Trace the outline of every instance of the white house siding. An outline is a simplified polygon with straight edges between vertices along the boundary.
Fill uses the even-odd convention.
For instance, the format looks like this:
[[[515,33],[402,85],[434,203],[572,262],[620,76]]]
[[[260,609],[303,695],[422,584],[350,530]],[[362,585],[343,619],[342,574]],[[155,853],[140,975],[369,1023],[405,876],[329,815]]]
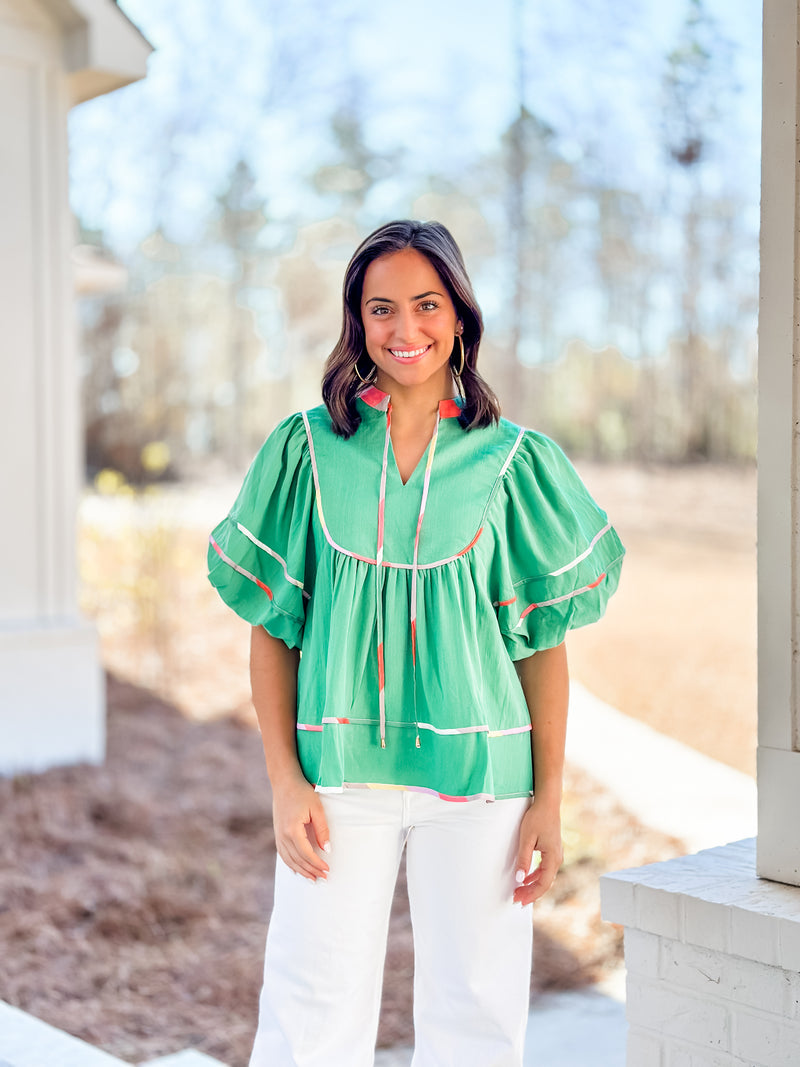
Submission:
[[[67,117],[70,106],[100,68],[106,89],[131,81],[136,63],[142,76],[148,47],[110,0],[75,3],[0,0],[0,366],[2,373],[0,407],[0,773],[42,769],[53,764],[103,759],[105,706],[96,635],[77,610],[76,515],[81,473],[80,414],[70,251],[76,235],[68,205]],[[101,50],[107,41],[112,59],[119,60],[126,31],[130,39],[128,60],[119,76]],[[84,68],[74,60],[75,41],[83,41]]]

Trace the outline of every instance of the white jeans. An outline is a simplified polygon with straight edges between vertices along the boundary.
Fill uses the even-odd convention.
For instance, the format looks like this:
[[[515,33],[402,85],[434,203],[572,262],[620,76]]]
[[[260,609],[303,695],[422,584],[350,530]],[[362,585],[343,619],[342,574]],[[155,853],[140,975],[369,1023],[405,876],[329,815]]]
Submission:
[[[532,931],[531,912],[512,902],[519,824],[530,800],[450,802],[422,793],[352,789],[322,797],[332,841],[327,884],[312,883],[277,861],[274,907],[268,932],[258,1028],[249,1067],[370,1067],[373,1063],[390,908],[402,849],[407,846],[407,878],[415,951],[414,1008],[415,1040],[414,1067],[521,1067],[528,1010]]]

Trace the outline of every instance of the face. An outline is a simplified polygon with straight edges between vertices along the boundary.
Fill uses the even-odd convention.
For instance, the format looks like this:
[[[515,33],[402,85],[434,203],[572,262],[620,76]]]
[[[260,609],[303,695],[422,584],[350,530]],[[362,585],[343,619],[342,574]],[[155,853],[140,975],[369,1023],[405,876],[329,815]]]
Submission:
[[[441,397],[449,395],[451,382],[448,364],[456,335],[461,329],[454,304],[442,280],[429,260],[414,248],[379,257],[365,271],[361,305],[361,313],[367,352],[377,368],[376,385],[385,392],[391,393],[394,384],[406,388],[428,384],[432,386],[441,378]]]

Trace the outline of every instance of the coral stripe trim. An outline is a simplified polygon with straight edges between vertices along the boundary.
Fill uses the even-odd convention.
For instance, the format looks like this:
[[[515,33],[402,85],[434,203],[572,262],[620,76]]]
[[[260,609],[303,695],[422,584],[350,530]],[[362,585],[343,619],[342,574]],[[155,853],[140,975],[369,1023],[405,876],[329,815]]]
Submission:
[[[302,415],[304,421],[309,447],[315,490],[317,512],[325,538],[331,547],[342,554],[369,564],[395,568],[402,569],[413,569],[413,563],[405,563],[374,559],[354,552],[345,548],[333,540],[324,518],[318,470],[309,419],[305,410]],[[417,564],[417,570],[426,570],[445,565],[461,557],[475,545],[484,530],[482,525],[469,544],[451,556],[428,563]],[[498,477],[506,470],[524,434],[522,429]]]
[[[369,385],[358,394],[358,398],[377,410],[386,411],[390,403],[391,395],[384,392],[374,385]],[[444,418],[460,416],[462,409],[458,398],[451,397],[439,401],[438,409],[440,416]]]
[[[236,525],[240,532],[250,540],[255,545],[267,553],[280,563],[287,581],[292,584],[301,589],[304,597],[310,598],[310,594],[303,588],[303,583],[289,574],[288,567],[286,560],[273,549],[261,541],[241,523],[236,520]]]
[[[237,564],[226,555],[212,536],[208,539],[213,548],[222,560],[234,570],[254,583],[262,589],[268,596],[271,601],[273,598],[273,594],[271,589],[252,574]]]
[[[531,604],[521,613],[518,625],[533,610],[537,608],[549,606],[559,603],[596,588],[606,577],[606,573],[603,573],[593,582],[577,590],[553,599]]]

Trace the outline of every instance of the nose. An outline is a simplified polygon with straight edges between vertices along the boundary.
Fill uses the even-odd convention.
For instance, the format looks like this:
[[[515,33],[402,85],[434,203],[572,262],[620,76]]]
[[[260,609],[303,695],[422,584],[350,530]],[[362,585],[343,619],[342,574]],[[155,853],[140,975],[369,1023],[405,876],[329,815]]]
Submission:
[[[412,308],[399,309],[395,317],[395,335],[398,342],[403,343],[408,343],[416,339],[416,335],[417,329]]]

